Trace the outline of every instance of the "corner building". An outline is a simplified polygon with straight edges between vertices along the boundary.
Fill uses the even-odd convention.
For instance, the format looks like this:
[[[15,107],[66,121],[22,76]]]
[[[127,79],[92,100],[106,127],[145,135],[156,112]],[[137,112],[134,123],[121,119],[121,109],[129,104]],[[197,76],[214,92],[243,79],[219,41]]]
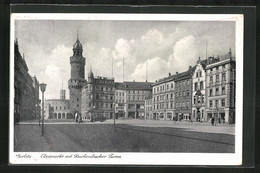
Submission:
[[[235,75],[235,62],[233,59],[231,49],[227,52],[229,53],[221,57],[209,57],[207,61],[206,71],[207,75],[206,84],[207,102],[206,106],[207,118],[208,120],[213,117],[217,120],[221,122],[235,123],[235,80],[236,82]]]
[[[35,75],[34,77],[30,76],[29,71],[27,64],[25,60],[25,57],[20,54],[18,42],[19,41],[15,40],[14,55],[14,109],[14,121],[15,123],[20,121],[27,120],[35,120],[39,118],[40,112],[40,108],[39,103],[40,105],[39,94],[39,83]]]
[[[102,116],[109,119],[109,118],[113,118],[114,114],[115,85],[114,78],[100,77],[101,76],[94,77],[94,75],[92,71],[90,71],[88,75],[88,81],[86,82],[82,88],[81,108],[81,112],[83,119],[89,119],[94,116],[98,117]]]
[[[81,99],[82,97],[81,90],[83,86],[86,82],[84,72],[85,74],[85,58],[82,56],[83,48],[78,38],[76,42],[73,46],[73,56],[70,57],[71,73],[71,77],[69,81],[68,80],[68,84],[70,95],[70,113],[74,115],[76,111],[81,111]]]

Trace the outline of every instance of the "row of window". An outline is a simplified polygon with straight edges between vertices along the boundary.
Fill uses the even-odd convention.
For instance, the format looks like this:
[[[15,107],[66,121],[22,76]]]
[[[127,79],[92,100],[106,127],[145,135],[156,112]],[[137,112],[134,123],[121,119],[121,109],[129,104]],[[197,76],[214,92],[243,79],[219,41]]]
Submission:
[[[222,76],[221,81],[226,81],[226,73],[222,73],[221,76],[221,78]],[[220,82],[219,77],[221,75],[217,74],[215,76],[215,82],[219,82],[219,80]],[[209,83],[213,83],[213,76],[208,77],[210,78],[209,81]]]
[[[213,70],[219,71],[217,70],[221,70],[218,68],[221,66],[216,66],[216,67],[209,69],[211,73]],[[222,65],[221,68],[223,70],[227,67],[224,65]]]
[[[181,87],[190,85],[190,81],[188,80],[183,80],[185,81],[176,82],[176,87]]]
[[[90,91],[94,89],[102,91],[114,91],[114,88],[112,87],[107,87],[93,86],[89,86],[89,89]],[[87,88],[86,86],[85,89]]]
[[[110,100],[108,99],[113,100],[114,98],[114,97],[110,95],[111,96],[105,95],[107,96],[104,96],[100,94],[96,94],[94,95],[95,99],[97,99]],[[90,93],[88,96],[89,99],[92,99],[93,97],[92,93],[91,95]]]
[[[202,75],[202,71],[200,69],[197,73],[196,71],[196,78],[203,76]]]
[[[164,103],[162,103],[154,104],[154,110],[159,109],[165,109],[163,108],[169,109],[173,109],[173,102],[170,102],[166,104],[166,106],[165,108]]]
[[[136,90],[129,90],[128,92],[129,94],[133,93],[131,94],[137,94],[135,93],[140,94],[142,93],[143,95],[145,92],[146,91]]]
[[[181,97],[189,96],[190,95],[190,91],[188,89],[187,91],[177,92],[175,94],[176,98]]]
[[[154,89],[154,93],[161,91],[164,91],[165,89],[164,85],[156,87],[154,87],[153,91]],[[173,89],[174,87],[174,83],[170,83],[172,84],[167,84],[166,86],[166,90]]]
[[[152,107],[150,106],[148,107],[146,107],[146,111],[152,111]]]
[[[221,89],[221,93],[222,95],[226,94],[226,90],[225,86],[222,86]],[[219,91],[219,87],[215,88],[215,96],[220,95]],[[213,89],[210,89],[209,92],[209,96],[213,96]]]
[[[89,108],[113,108],[113,104],[109,103],[105,103],[99,102],[101,103],[97,102],[96,103],[94,102],[90,102],[88,105]]]
[[[225,99],[221,99],[221,105],[219,105],[219,100],[211,100],[209,101],[209,107],[213,108],[212,107],[216,107],[216,108],[218,107],[221,106],[221,107],[225,107],[226,105],[225,105]],[[213,104],[215,104],[213,105]],[[215,102],[215,103],[214,103]]]
[[[202,81],[199,83],[196,82],[194,85],[194,91],[197,91],[198,89],[203,90],[204,88],[204,82]]]
[[[118,92],[120,93],[116,92],[116,96],[124,96],[124,93]]]
[[[58,107],[57,105],[55,108],[55,110],[61,110],[62,110],[62,106]],[[63,110],[66,110],[67,108],[65,105]],[[58,108],[59,108],[60,109],[58,109]],[[68,109],[69,109],[69,108],[68,107]]]
[[[124,99],[116,99],[115,102],[118,103],[125,103]]]
[[[145,96],[141,95],[143,96],[130,96],[128,97],[128,101],[144,101],[145,100]]]

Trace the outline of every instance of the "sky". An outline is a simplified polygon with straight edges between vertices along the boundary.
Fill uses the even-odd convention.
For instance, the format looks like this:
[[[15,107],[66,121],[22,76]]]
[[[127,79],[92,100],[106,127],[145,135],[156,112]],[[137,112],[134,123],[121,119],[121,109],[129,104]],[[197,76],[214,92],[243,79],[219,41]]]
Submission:
[[[113,76],[116,82],[123,82],[123,58],[124,60],[124,81],[145,81],[146,77],[150,83],[161,78],[167,77],[169,73],[182,72],[188,70],[189,66],[195,66],[198,58],[205,59],[207,46],[207,56],[214,56],[227,54],[230,47],[235,57],[235,22],[228,21],[224,22],[201,22],[187,21],[183,22],[177,21],[115,21],[101,20],[97,21],[79,20],[15,20],[15,36],[18,40],[20,53],[23,54],[31,76],[36,76],[41,84],[43,82],[47,84],[45,95],[47,99],[59,98],[59,91],[61,88],[66,89],[66,98],[69,99],[68,81],[70,78],[70,58],[73,54],[72,47],[76,41],[78,32],[80,41],[83,46],[83,55],[86,59],[85,76],[87,76],[91,67],[95,76],[99,76],[112,77],[112,63],[113,65]],[[147,68],[147,77],[146,74],[146,66]]]

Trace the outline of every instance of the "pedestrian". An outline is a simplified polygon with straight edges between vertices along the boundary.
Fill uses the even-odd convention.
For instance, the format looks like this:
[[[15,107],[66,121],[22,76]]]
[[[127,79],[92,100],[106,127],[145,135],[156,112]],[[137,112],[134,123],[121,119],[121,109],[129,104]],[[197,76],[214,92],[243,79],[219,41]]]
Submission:
[[[78,113],[76,111],[75,115],[75,119],[77,123],[78,121]]]
[[[211,121],[212,126],[214,126],[214,116],[213,118],[212,116]]]
[[[78,118],[78,123],[81,123],[82,121],[82,117],[80,112]]]

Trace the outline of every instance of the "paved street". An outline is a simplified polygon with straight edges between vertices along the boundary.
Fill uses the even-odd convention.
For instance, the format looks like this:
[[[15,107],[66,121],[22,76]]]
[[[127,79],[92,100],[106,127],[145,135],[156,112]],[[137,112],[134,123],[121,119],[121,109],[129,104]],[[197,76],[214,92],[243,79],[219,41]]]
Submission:
[[[234,152],[234,146],[235,136],[233,135],[234,131],[234,125],[224,124],[216,126],[211,126],[207,123],[202,124],[200,123],[176,122],[164,121],[142,120],[116,120],[116,126],[113,125],[113,120],[109,120],[104,122],[85,122],[82,124],[77,124],[72,121],[65,121],[61,122],[57,121],[47,121],[45,127],[45,136],[41,138],[41,128],[34,122],[25,122],[15,126],[15,151],[23,151],[27,152],[32,151],[77,152],[218,152],[223,153],[230,152]]]

